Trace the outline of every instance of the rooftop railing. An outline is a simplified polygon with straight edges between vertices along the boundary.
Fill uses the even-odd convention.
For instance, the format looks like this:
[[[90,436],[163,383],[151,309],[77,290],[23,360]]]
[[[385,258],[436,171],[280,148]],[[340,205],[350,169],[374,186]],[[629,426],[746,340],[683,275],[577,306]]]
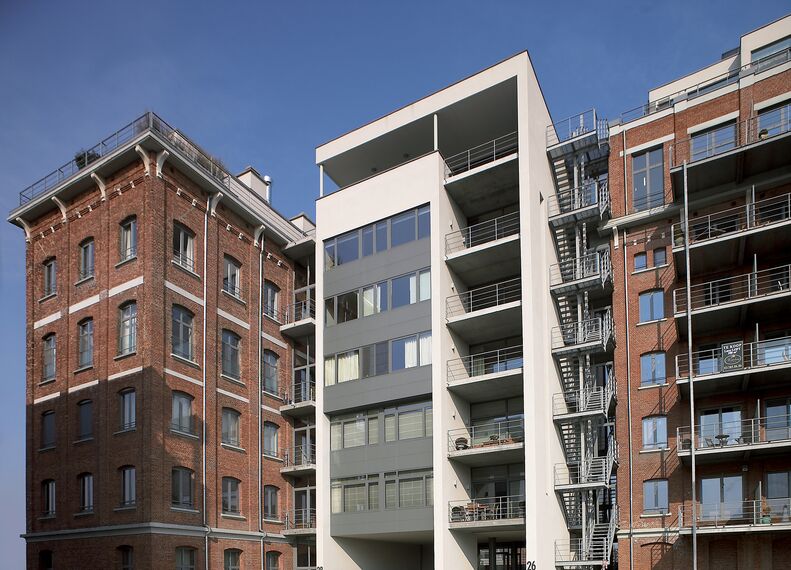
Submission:
[[[447,317],[459,316],[468,313],[498,306],[521,300],[521,281],[519,277],[501,282],[472,289],[457,295],[449,296],[446,301],[446,313]]]
[[[304,508],[302,509],[295,509],[286,513],[285,521],[285,529],[290,530],[301,530],[316,529],[316,509],[312,508],[308,509]]]
[[[560,143],[591,133],[597,134],[599,140],[606,140],[609,136],[609,128],[606,119],[599,118],[595,109],[591,109],[556,122],[548,126],[546,132],[546,143],[547,147],[551,147]]]
[[[513,212],[494,219],[475,224],[454,232],[447,233],[445,241],[447,255],[514,235],[519,234],[519,212]]]
[[[524,518],[526,510],[524,495],[513,495],[511,496],[504,496],[486,497],[453,501],[448,502],[448,514],[450,523],[493,521]]]
[[[550,286],[556,286],[590,278],[598,277],[603,285],[612,275],[612,269],[609,250],[607,249],[588,254],[578,258],[569,259],[550,266]]]
[[[718,128],[677,141],[668,146],[668,152],[670,169],[681,165],[685,162],[692,163],[721,154],[734,149],[773,138],[791,131],[791,123],[788,113],[790,104],[783,107],[787,111],[780,113],[779,109],[767,112],[738,123],[730,123]]]
[[[779,66],[791,60],[791,48],[787,48],[781,51],[745,65],[733,70],[728,71],[665,97],[659,100],[650,102],[624,112],[620,115],[621,123],[626,123],[655,113],[670,108],[680,101],[693,99],[739,81],[743,77]]]
[[[315,465],[316,461],[316,444],[299,444],[294,446],[292,450],[286,452],[284,458],[284,467],[298,467]]]
[[[479,353],[447,361],[447,375],[449,383],[465,380],[479,376],[521,369],[523,366],[522,345]]]
[[[791,498],[785,497],[781,498],[765,498],[757,500],[750,500],[726,502],[719,502],[678,505],[678,523],[680,528],[691,528],[694,513],[697,527],[723,527],[748,525],[752,526],[769,525],[782,525],[791,527]]]
[[[791,193],[768,198],[752,203],[743,205],[689,220],[690,245],[727,236],[752,229],[765,227],[791,220]],[[683,247],[685,243],[683,221],[672,225],[674,247]]]
[[[286,324],[290,324],[307,319],[315,318],[315,299],[311,299],[307,300],[301,300],[288,305],[284,313],[283,322]]]
[[[507,420],[448,430],[448,450],[452,452],[479,449],[494,449],[499,446],[517,443],[524,441],[524,419]]]
[[[483,165],[517,152],[518,148],[518,132],[515,131],[451,156],[445,159],[445,163],[451,176],[457,175]]]
[[[725,373],[756,370],[766,368],[791,364],[791,336],[750,343],[728,343],[726,355],[721,347],[692,352],[692,367],[694,377],[712,376]],[[685,352],[676,356],[676,378],[689,378],[689,359]]]
[[[597,205],[600,217],[610,209],[610,197],[607,180],[591,180],[578,187],[558,192],[553,195],[549,196],[547,206],[549,218],[570,214]]]
[[[728,277],[699,284],[691,285],[691,307],[692,311],[770,296],[791,291],[791,264],[777,267]],[[674,313],[687,313],[686,288],[680,288],[673,291]]]
[[[779,442],[791,445],[791,415],[780,414],[767,417],[730,421],[717,421],[695,425],[695,450],[715,450]],[[690,451],[692,443],[691,429],[687,426],[677,428],[678,451]]]
[[[604,346],[608,343],[612,336],[613,332],[613,325],[612,316],[609,310],[602,316],[598,316],[585,320],[561,325],[552,329],[552,333],[551,340],[553,349],[558,349],[566,347],[573,347],[593,343],[599,343]]]

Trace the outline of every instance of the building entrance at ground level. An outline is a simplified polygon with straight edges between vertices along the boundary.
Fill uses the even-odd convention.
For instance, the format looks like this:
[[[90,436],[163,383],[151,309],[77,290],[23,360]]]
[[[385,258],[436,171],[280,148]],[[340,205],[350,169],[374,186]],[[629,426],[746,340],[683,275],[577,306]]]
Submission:
[[[489,545],[484,544],[478,546],[478,570],[526,570],[526,552],[524,543],[500,543],[496,545],[496,551],[494,559],[494,565],[491,564],[491,559],[489,549]]]

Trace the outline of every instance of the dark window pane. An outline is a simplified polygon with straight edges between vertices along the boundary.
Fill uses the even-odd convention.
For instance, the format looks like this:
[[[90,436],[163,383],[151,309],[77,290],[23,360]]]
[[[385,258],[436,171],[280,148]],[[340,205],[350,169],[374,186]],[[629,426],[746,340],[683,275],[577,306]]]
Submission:
[[[338,296],[337,322],[341,323],[356,319],[358,318],[358,291],[355,291],[343,294]]]
[[[376,242],[376,251],[379,252],[385,251],[388,247],[387,232],[387,221],[378,222],[375,226]]]
[[[376,374],[374,355],[374,345],[364,346],[361,350],[362,366],[362,377],[365,378],[373,376]]]
[[[418,210],[418,239],[421,239],[430,235],[430,215],[428,206],[424,206]]]
[[[373,254],[374,250],[373,237],[373,226],[369,226],[362,229],[362,255],[367,256]]]
[[[358,232],[354,231],[349,234],[342,236],[337,239],[337,264],[339,265],[356,260],[359,256],[359,241]]]
[[[395,247],[399,245],[407,243],[416,239],[416,218],[414,210],[406,213],[393,217],[391,223],[391,247]]]
[[[378,375],[387,373],[389,369],[388,364],[388,358],[389,354],[387,342],[382,342],[375,345],[375,373]]]

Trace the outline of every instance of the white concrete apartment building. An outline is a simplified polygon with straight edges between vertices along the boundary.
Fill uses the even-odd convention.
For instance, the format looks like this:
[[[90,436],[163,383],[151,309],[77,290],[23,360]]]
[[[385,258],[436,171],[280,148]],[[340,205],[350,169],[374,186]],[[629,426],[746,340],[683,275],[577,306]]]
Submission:
[[[316,295],[325,304],[317,313],[318,392],[317,397],[318,564],[326,570],[476,569],[481,568],[515,569],[555,567],[557,559],[585,565],[577,550],[592,539],[593,527],[595,506],[585,506],[589,492],[568,462],[561,428],[553,415],[553,397],[567,390],[552,335],[575,344],[559,326],[559,317],[575,303],[556,309],[557,296],[550,285],[550,268],[560,261],[547,206],[557,202],[552,167],[547,151],[550,116],[527,52],[523,52],[316,148],[316,160],[321,172],[322,196],[317,202],[317,241],[324,250],[316,259]],[[609,561],[614,529],[607,525],[599,558]],[[565,495],[576,493],[577,519],[570,519]],[[325,180],[338,188],[325,192]]]

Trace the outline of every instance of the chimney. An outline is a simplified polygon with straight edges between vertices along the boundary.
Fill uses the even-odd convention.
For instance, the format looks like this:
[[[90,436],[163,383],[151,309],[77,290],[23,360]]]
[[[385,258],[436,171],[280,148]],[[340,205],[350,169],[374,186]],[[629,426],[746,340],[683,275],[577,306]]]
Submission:
[[[252,166],[248,166],[244,171],[237,176],[238,179],[247,186],[255,193],[259,195],[267,202],[271,204],[271,189],[272,181],[269,176],[259,174]]]

